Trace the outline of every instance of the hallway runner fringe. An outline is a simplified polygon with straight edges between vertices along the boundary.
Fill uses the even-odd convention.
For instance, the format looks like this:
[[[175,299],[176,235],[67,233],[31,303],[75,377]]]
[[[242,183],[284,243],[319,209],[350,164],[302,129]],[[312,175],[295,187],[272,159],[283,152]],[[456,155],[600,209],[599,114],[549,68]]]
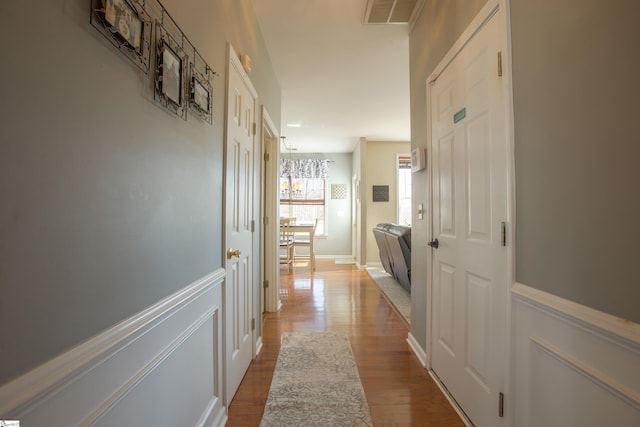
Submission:
[[[285,333],[277,361],[264,413],[260,426],[372,426],[370,412],[353,355],[348,336],[344,333],[329,332],[325,333]]]

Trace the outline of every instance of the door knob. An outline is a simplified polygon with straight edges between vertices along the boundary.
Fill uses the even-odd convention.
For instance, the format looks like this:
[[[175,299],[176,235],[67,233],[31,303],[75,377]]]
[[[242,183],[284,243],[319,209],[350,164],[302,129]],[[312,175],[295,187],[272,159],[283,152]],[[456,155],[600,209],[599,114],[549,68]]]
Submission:
[[[241,254],[241,250],[234,250],[230,248],[229,248],[227,252],[227,259],[231,259],[231,258],[235,257],[239,258]]]
[[[428,246],[429,246],[435,249],[438,249],[439,245],[439,242],[437,238],[433,240],[429,242],[428,241]]]

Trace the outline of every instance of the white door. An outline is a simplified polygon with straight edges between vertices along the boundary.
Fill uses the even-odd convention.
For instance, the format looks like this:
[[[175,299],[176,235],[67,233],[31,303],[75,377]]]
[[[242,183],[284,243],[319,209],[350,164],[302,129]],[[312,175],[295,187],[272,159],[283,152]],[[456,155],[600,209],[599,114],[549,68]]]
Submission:
[[[257,96],[234,51],[230,47],[228,77],[226,137],[225,148],[225,167],[224,246],[226,266],[225,301],[226,384],[225,404],[230,403],[251,361],[253,353],[252,323],[253,313],[253,263],[258,261],[254,259],[252,242],[253,236],[252,226],[254,169],[254,134],[255,108]]]
[[[501,242],[502,223],[508,220],[507,150],[502,78],[498,76],[498,55],[500,40],[500,20],[495,14],[468,43],[436,79],[431,89],[433,216],[431,246],[437,238],[438,246],[433,248],[432,278],[431,359],[432,369],[474,424],[481,427],[502,425],[504,418],[499,417],[499,393],[504,392],[506,353],[508,249]]]

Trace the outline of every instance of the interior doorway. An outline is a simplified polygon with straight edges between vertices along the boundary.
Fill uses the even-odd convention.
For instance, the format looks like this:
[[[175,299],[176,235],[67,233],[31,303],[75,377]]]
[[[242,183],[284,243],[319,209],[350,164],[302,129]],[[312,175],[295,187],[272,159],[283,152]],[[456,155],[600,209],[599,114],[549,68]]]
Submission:
[[[498,69],[497,60],[505,42],[500,8],[495,4],[484,9],[465,33],[466,40],[455,46],[428,81],[428,103],[431,113],[430,162],[432,216],[431,221],[432,253],[428,286],[430,295],[429,329],[430,368],[475,426],[505,426],[501,403],[508,386],[507,359],[510,253],[505,232],[510,216],[508,141],[506,129],[506,83]]]
[[[279,215],[278,211],[279,201],[279,183],[278,176],[280,149],[278,130],[263,105],[262,110],[262,163],[261,171],[263,184],[261,189],[262,223],[262,234],[261,238],[263,255],[261,280],[262,286],[262,303],[261,312],[274,312],[279,311],[281,304],[279,293],[280,274],[279,269]]]

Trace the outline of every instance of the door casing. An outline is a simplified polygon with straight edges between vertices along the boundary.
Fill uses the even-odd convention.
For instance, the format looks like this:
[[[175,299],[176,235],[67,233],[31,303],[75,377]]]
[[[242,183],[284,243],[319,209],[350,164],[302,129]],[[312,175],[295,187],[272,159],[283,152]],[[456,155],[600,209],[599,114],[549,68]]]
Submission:
[[[508,282],[506,300],[506,338],[504,360],[506,361],[504,369],[506,404],[505,411],[505,425],[511,425],[515,408],[512,406],[514,399],[507,398],[514,387],[512,383],[513,362],[511,358],[511,333],[513,322],[511,315],[511,287],[515,281],[515,237],[513,231],[515,227],[515,167],[514,144],[513,104],[511,53],[511,32],[508,0],[489,0],[446,54],[426,81],[426,106],[432,105],[432,89],[433,83],[487,20],[498,11],[500,12],[497,17],[502,27],[500,44],[502,56],[502,77],[504,86],[505,130],[507,149],[507,223],[507,249],[508,253],[507,274]],[[467,425],[471,425],[465,413],[449,395],[446,389],[431,370],[432,364],[433,330],[432,306],[433,300],[433,256],[428,256],[427,265],[426,311],[426,337],[425,366],[452,405]],[[428,131],[427,136],[427,165],[428,169],[427,186],[429,193],[427,200],[427,208],[430,222],[433,215],[433,205],[432,201],[433,183],[432,173],[433,161],[430,150],[433,142],[431,114],[427,114],[426,118]],[[431,224],[428,228],[427,242],[434,238],[434,231]]]

